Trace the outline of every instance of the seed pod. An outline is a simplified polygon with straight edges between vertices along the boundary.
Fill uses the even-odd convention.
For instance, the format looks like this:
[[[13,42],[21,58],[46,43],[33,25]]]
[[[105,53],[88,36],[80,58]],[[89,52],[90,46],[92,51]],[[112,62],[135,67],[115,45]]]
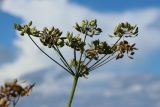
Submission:
[[[135,53],[136,52],[131,52],[130,55],[134,55]]]
[[[77,25],[73,27],[78,31],[81,32],[81,31],[80,27],[78,23],[75,24]]]
[[[62,39],[58,39],[57,44],[59,45],[63,43],[63,40]]]
[[[22,36],[24,36],[25,31],[24,30],[19,34]]]
[[[32,21],[30,21],[28,25],[29,26],[33,25],[32,24]]]
[[[23,27],[22,26],[18,24],[14,24],[14,28],[20,31],[21,31]]]
[[[89,24],[91,26],[97,26],[97,20],[91,20]]]

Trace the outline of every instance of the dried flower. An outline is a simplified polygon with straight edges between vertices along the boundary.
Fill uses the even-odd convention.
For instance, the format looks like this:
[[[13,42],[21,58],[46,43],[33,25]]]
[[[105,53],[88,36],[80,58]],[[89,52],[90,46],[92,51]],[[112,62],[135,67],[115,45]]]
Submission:
[[[121,36],[128,37],[133,37],[138,35],[138,28],[135,24],[135,26],[133,26],[127,22],[125,23],[121,23],[115,28],[114,33],[115,37],[123,37]],[[114,37],[114,36],[113,35],[113,37]]]
[[[43,30],[42,32],[41,30],[40,39],[40,40],[44,46],[48,46],[50,48],[54,46],[55,45],[62,47],[64,46],[64,40],[65,39],[61,38],[62,33],[58,28],[54,28],[54,26],[50,31],[49,29],[45,27]]]
[[[73,27],[78,31],[91,37],[94,35],[98,35],[102,32],[101,28],[98,28],[97,25],[97,20],[93,20],[89,21],[87,20],[83,20],[80,24],[76,23],[76,26]]]
[[[118,54],[116,58],[117,59],[123,58],[125,52],[129,58],[132,59],[134,58],[132,56],[136,53],[134,51],[139,49],[135,48],[135,43],[130,45],[127,41],[123,40],[125,41],[121,41],[117,46],[117,47],[116,51],[118,52]]]
[[[134,26],[128,23],[129,22],[124,23],[120,23],[115,29],[113,35],[110,35],[110,37],[114,37],[118,38],[116,42],[110,45],[105,40],[101,41],[100,40],[96,40],[92,38],[91,43],[87,43],[88,41],[88,37],[93,37],[96,35],[100,35],[102,31],[102,29],[97,26],[97,20],[93,20],[89,21],[88,20],[84,20],[80,23],[75,23],[77,24],[73,27],[81,34],[74,34],[70,32],[68,32],[63,38],[62,35],[62,31],[61,31],[57,28],[52,27],[51,29],[46,28],[46,26],[43,30],[39,30],[35,27],[31,27],[32,23],[30,21],[28,25],[23,25],[15,24],[15,28],[20,32],[22,36],[26,34],[27,34],[36,46],[49,58],[54,62],[60,66],[66,71],[74,77],[73,89],[72,89],[70,98],[67,107],[71,107],[71,105],[74,93],[78,80],[79,77],[84,77],[88,76],[90,72],[98,68],[114,59],[119,59],[123,58],[126,53],[129,58],[133,59],[133,55],[135,54],[135,50],[137,50],[136,46],[135,48],[135,43],[131,43],[127,41],[128,36],[129,37],[134,37],[138,35],[138,28],[136,25]],[[57,61],[51,57],[40,48],[32,38],[31,36],[33,36],[39,38],[41,42],[44,46],[48,46],[50,48],[54,48],[54,51],[58,54],[59,58],[59,61]],[[11,98],[15,98],[18,96],[25,96],[29,93],[33,86],[32,85],[24,88],[19,85],[15,81],[16,87],[14,88],[10,88],[15,90],[13,92],[12,90]],[[70,62],[64,57],[62,51],[59,49],[65,46],[68,47],[72,49],[73,49],[73,57],[70,61]],[[4,106],[10,104],[10,102],[7,102],[10,97],[1,97],[0,103],[1,102]],[[1,89],[2,91],[3,89],[11,85],[6,85]],[[61,61],[62,63],[58,62]]]
[[[66,45],[78,51],[81,51],[81,53],[84,49],[85,44],[80,37],[80,35],[74,36],[73,37],[73,33],[68,32],[67,34],[67,38]]]
[[[27,96],[29,95],[31,91],[34,86],[34,84],[31,85],[27,84],[25,86],[21,86],[24,84],[21,83],[16,79],[11,81],[5,82],[5,83],[4,85],[0,87],[0,107],[9,107],[10,104],[13,104],[15,106],[19,100],[21,96],[22,97]]]

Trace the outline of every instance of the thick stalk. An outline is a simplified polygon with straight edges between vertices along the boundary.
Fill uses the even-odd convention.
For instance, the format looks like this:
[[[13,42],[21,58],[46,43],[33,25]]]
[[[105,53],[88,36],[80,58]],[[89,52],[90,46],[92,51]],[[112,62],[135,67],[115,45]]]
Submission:
[[[67,106],[67,107],[71,107],[71,106],[73,99],[76,88],[78,80],[78,76],[75,75],[74,78],[74,80],[72,88],[69,99]]]

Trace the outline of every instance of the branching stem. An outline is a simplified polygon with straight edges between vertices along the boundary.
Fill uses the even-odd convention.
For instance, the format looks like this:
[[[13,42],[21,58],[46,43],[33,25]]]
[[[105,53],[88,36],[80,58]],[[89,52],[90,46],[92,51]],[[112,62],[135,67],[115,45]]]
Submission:
[[[62,54],[58,47],[56,45],[56,50],[61,59],[61,60],[64,64],[64,65],[69,69],[70,73],[71,71],[74,76],[75,74],[70,66],[67,61]]]
[[[82,51],[80,57],[79,61],[78,70],[77,72],[81,72],[79,71],[80,69],[80,65],[82,57],[84,51]],[[87,33],[84,38],[84,43],[85,43],[87,35]]]
[[[54,62],[57,64],[69,73],[73,76],[75,76],[71,73],[73,72],[71,72],[63,66],[58,62],[55,60],[45,52],[42,50],[32,38],[29,34],[29,37],[31,40],[42,53],[44,54]]]
[[[102,57],[92,65],[88,68],[91,69],[95,66],[97,66],[95,65],[100,63],[98,62],[102,63],[99,61],[103,61],[101,60],[105,61],[109,58],[104,59],[106,60],[102,60],[108,55],[106,54]],[[118,42],[119,42],[122,37],[119,37],[119,38],[114,44],[111,48],[111,51],[115,46]],[[112,55],[111,54],[111,56],[112,56]],[[110,57],[110,56],[109,55],[109,57]]]

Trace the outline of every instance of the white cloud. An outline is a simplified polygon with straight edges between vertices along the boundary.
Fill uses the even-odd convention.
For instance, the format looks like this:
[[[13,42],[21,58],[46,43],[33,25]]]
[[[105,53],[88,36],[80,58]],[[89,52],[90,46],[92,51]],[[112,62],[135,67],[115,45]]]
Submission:
[[[114,26],[118,23],[122,21],[127,21],[133,24],[137,24],[140,28],[140,32],[139,36],[135,40],[137,43],[140,50],[137,60],[138,58],[142,60],[154,50],[158,49],[160,46],[159,31],[156,29],[148,29],[148,25],[152,24],[159,15],[159,9],[155,9],[153,8],[145,10],[128,11],[121,13],[99,13],[77,5],[73,4],[69,4],[68,0],[45,0],[41,1],[37,0],[30,0],[28,3],[28,0],[5,0],[2,7],[3,10],[15,16],[21,17],[26,24],[29,20],[33,20],[33,24],[41,28],[44,26],[49,26],[49,27],[53,25],[60,28],[64,30],[64,31],[71,30],[74,23],[83,19],[97,19],[100,25],[104,30],[104,34],[108,34],[112,33]],[[0,81],[10,78],[18,78],[22,76],[38,70],[44,68],[51,66],[58,68],[55,64],[53,65],[31,42],[27,37],[20,37],[14,41],[15,45],[19,48],[20,52],[19,56],[14,62],[8,63],[2,66],[1,65],[0,74],[1,76]],[[50,89],[55,90],[59,90],[61,85],[65,84],[62,82],[50,82],[55,81],[54,78],[50,80],[44,78],[44,83],[39,87],[44,88],[44,94],[46,94],[45,88],[51,86],[57,86]],[[105,78],[116,78],[115,76],[109,73],[108,74],[102,73],[98,75],[98,72],[97,75],[91,79],[85,80],[90,82],[101,81],[105,80]],[[140,91],[142,87],[136,84],[131,86],[129,90],[136,91]],[[132,66],[133,63],[130,63],[124,60],[123,63],[119,64],[122,67]],[[67,57],[71,56],[69,52],[64,49],[64,52]],[[122,85],[117,82],[116,86],[118,87]],[[54,56],[52,52],[47,52]],[[83,80],[82,82],[84,85],[85,83]],[[39,41],[36,42],[40,44]]]
[[[63,29],[64,31],[71,30],[75,22],[84,19],[94,19],[94,18],[98,19],[98,20],[100,24],[99,25],[103,27],[106,34],[108,34],[112,32],[115,25],[120,22],[123,21],[127,21],[136,24],[140,27],[140,36],[136,39],[138,46],[142,51],[141,51],[143,55],[138,55],[142,57],[142,56],[148,52],[153,49],[157,49],[160,45],[160,41],[158,33],[159,31],[155,29],[147,29],[147,26],[152,23],[153,23],[155,19],[159,16],[159,10],[155,9],[142,10],[138,11],[131,11],[120,13],[98,13],[80,6],[73,4],[69,4],[68,0],[52,0],[54,1],[49,0],[41,1],[33,0],[28,2],[28,0],[6,0],[3,4],[2,9],[7,12],[13,15],[21,17],[25,22],[26,24],[29,20],[33,20],[34,24],[40,28],[44,26],[50,26],[54,25]],[[51,64],[46,61],[44,65],[44,62],[45,58],[33,45],[28,39],[24,38],[18,38],[18,39],[14,41],[16,45],[20,49],[21,53],[19,57],[13,62],[9,64],[7,64],[1,67],[1,71],[5,78],[6,77],[18,77],[28,72],[33,72],[31,71],[46,67]]]

